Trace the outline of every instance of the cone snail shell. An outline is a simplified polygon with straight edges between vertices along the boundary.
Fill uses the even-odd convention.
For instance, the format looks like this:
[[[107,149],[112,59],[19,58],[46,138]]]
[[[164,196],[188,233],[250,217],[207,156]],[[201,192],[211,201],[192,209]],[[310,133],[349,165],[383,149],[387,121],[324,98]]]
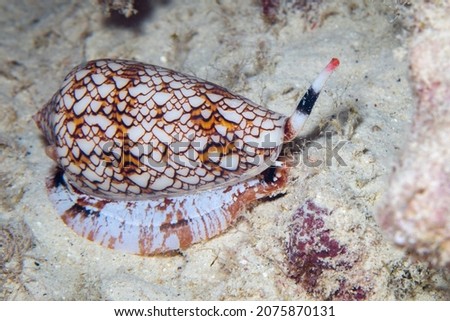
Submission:
[[[283,144],[297,136],[309,114],[326,80],[340,62],[334,57],[308,90],[292,115],[288,117],[260,106],[213,83],[168,69],[134,61],[105,59],[90,61],[73,69],[66,77],[61,87],[44,107],[33,117],[48,142],[47,153],[57,163],[57,171],[46,180],[49,197],[64,222],[80,235],[108,247],[142,255],[151,255],[184,249],[192,244],[212,237],[226,230],[248,203],[265,196],[276,194],[287,182],[287,167],[271,167],[277,160]]]

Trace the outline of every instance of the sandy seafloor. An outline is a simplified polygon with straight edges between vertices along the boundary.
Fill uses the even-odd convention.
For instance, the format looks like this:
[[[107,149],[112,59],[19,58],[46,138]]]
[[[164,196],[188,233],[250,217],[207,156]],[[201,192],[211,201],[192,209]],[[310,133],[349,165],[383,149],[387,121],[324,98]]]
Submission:
[[[398,1],[329,1],[310,11],[293,9],[290,1],[282,1],[284,8],[273,25],[262,18],[259,1],[171,1],[154,1],[128,20],[105,19],[101,8],[95,1],[27,0],[10,1],[2,0],[0,4],[0,100],[1,264],[0,295],[3,300],[306,300],[312,299],[431,300],[449,299],[449,282],[443,271],[435,270],[408,257],[384,238],[373,217],[377,205],[387,188],[387,177],[404,144],[414,108],[414,101],[408,79],[408,38],[407,13],[398,10]],[[292,171],[292,178],[284,196],[261,202],[243,213],[237,224],[221,236],[193,246],[175,256],[140,257],[103,248],[78,236],[61,221],[47,198],[44,180],[54,165],[44,152],[44,142],[31,117],[54,93],[69,70],[81,62],[102,57],[133,59],[189,73],[222,85],[280,113],[289,114],[311,81],[333,56],[340,58],[341,66],[328,82],[304,131],[307,139],[325,146],[325,131],[333,132],[333,142],[347,141],[339,153],[344,162],[311,167],[299,163]],[[313,290],[289,277],[285,250],[293,211],[308,199],[333,213],[324,220],[331,236],[347,249],[347,258],[353,257],[346,268],[325,268]],[[325,160],[325,150],[309,149],[311,160]]]

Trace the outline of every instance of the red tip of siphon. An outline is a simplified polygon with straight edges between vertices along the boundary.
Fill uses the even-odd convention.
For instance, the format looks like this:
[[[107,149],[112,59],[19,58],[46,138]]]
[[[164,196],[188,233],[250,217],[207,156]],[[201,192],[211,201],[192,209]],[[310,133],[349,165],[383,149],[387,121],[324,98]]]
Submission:
[[[326,68],[327,70],[327,71],[331,72],[335,70],[340,64],[340,63],[339,59],[335,58],[332,58],[330,62],[329,63]]]

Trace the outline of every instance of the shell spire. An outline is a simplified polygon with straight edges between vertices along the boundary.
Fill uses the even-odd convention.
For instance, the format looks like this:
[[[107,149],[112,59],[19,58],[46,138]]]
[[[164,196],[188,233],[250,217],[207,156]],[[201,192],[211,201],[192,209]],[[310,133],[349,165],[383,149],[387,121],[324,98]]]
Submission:
[[[312,83],[298,104],[295,111],[290,117],[286,125],[285,138],[285,142],[293,140],[297,136],[301,130],[305,122],[310,114],[319,95],[328,78],[340,64],[339,60],[336,58],[332,58],[328,64],[317,77]]]

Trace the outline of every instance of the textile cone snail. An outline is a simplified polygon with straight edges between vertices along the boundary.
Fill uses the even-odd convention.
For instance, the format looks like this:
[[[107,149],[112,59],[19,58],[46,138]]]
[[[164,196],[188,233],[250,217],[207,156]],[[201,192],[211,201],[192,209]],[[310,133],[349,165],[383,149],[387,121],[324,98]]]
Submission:
[[[290,117],[269,110],[210,82],[164,68],[134,61],[105,59],[91,61],[75,68],[67,75],[61,87],[47,104],[33,117],[48,142],[47,154],[57,162],[57,170],[47,181],[49,197],[64,222],[80,235],[107,247],[141,255],[151,255],[184,249],[193,244],[213,237],[226,230],[248,203],[263,197],[275,194],[287,184],[287,167],[273,167],[284,143],[293,139],[299,134],[326,80],[340,63],[335,57],[312,84]]]

